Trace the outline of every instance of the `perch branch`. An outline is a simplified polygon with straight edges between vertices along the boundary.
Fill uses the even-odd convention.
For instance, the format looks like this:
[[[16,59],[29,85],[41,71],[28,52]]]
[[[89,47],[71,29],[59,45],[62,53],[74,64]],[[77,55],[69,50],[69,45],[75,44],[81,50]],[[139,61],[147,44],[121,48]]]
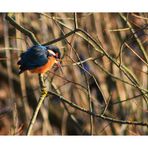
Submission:
[[[33,128],[33,126],[35,122],[40,109],[42,104],[46,97],[48,93],[47,89],[46,89],[44,81],[43,76],[42,74],[39,74],[39,78],[41,89],[41,94],[39,100],[37,104],[37,106],[32,116],[31,120],[27,129],[26,135],[30,135]]]

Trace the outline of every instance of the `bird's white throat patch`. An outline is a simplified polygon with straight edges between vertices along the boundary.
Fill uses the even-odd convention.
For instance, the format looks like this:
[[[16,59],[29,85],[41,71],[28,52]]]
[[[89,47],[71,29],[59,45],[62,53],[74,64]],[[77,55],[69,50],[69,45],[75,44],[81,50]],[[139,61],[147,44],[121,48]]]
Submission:
[[[48,52],[54,56],[56,55],[52,50],[48,50]]]

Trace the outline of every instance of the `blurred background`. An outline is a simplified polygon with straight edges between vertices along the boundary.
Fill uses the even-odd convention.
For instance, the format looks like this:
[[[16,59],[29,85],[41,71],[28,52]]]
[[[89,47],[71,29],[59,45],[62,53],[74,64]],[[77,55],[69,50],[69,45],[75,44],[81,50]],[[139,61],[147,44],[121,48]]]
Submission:
[[[70,101],[85,109],[90,110],[96,114],[100,114],[116,119],[128,121],[147,122],[148,118],[147,102],[148,82],[148,13],[74,13],[14,13],[10,15],[16,20],[14,21],[33,32],[41,44],[45,44],[73,30],[75,26],[74,20],[77,22],[77,26],[86,32],[103,47],[110,57],[113,57],[116,62],[126,66],[136,81],[135,82],[128,78],[125,73],[121,70],[120,66],[116,66],[107,56],[95,50],[93,46],[89,43],[89,39],[78,33],[73,34],[70,36],[54,43],[54,45],[58,46],[62,53],[62,66],[63,72],[54,68],[44,75],[48,89],[61,95]],[[40,88],[37,74],[32,74],[28,72],[18,75],[19,68],[17,62],[21,53],[33,45],[29,38],[19,31],[14,28],[5,18],[5,14],[1,13],[0,16],[0,135],[24,135],[28,126],[29,122],[36,107],[40,94]],[[33,129],[33,135],[118,135],[144,135],[148,134],[148,127],[116,123],[91,116],[61,101],[55,96],[49,95],[45,100],[41,108]]]

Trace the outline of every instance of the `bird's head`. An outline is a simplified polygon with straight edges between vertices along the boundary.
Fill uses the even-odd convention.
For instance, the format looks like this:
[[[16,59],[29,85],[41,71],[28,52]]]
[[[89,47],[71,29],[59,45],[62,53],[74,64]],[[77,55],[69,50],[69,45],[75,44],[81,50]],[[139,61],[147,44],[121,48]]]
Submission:
[[[47,46],[46,47],[48,52],[47,56],[49,57],[53,56],[56,60],[55,64],[59,67],[61,67],[61,53],[58,47],[51,45]]]
[[[51,45],[47,46],[46,46],[48,53],[47,57],[48,56],[52,56],[56,58],[57,60],[61,58],[61,53],[58,47]]]

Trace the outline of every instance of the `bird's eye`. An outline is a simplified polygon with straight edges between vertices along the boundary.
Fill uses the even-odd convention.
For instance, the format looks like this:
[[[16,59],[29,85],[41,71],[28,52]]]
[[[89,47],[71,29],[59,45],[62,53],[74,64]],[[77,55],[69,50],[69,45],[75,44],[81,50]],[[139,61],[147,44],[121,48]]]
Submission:
[[[59,56],[57,52],[55,55],[56,56],[54,57],[59,59]]]

